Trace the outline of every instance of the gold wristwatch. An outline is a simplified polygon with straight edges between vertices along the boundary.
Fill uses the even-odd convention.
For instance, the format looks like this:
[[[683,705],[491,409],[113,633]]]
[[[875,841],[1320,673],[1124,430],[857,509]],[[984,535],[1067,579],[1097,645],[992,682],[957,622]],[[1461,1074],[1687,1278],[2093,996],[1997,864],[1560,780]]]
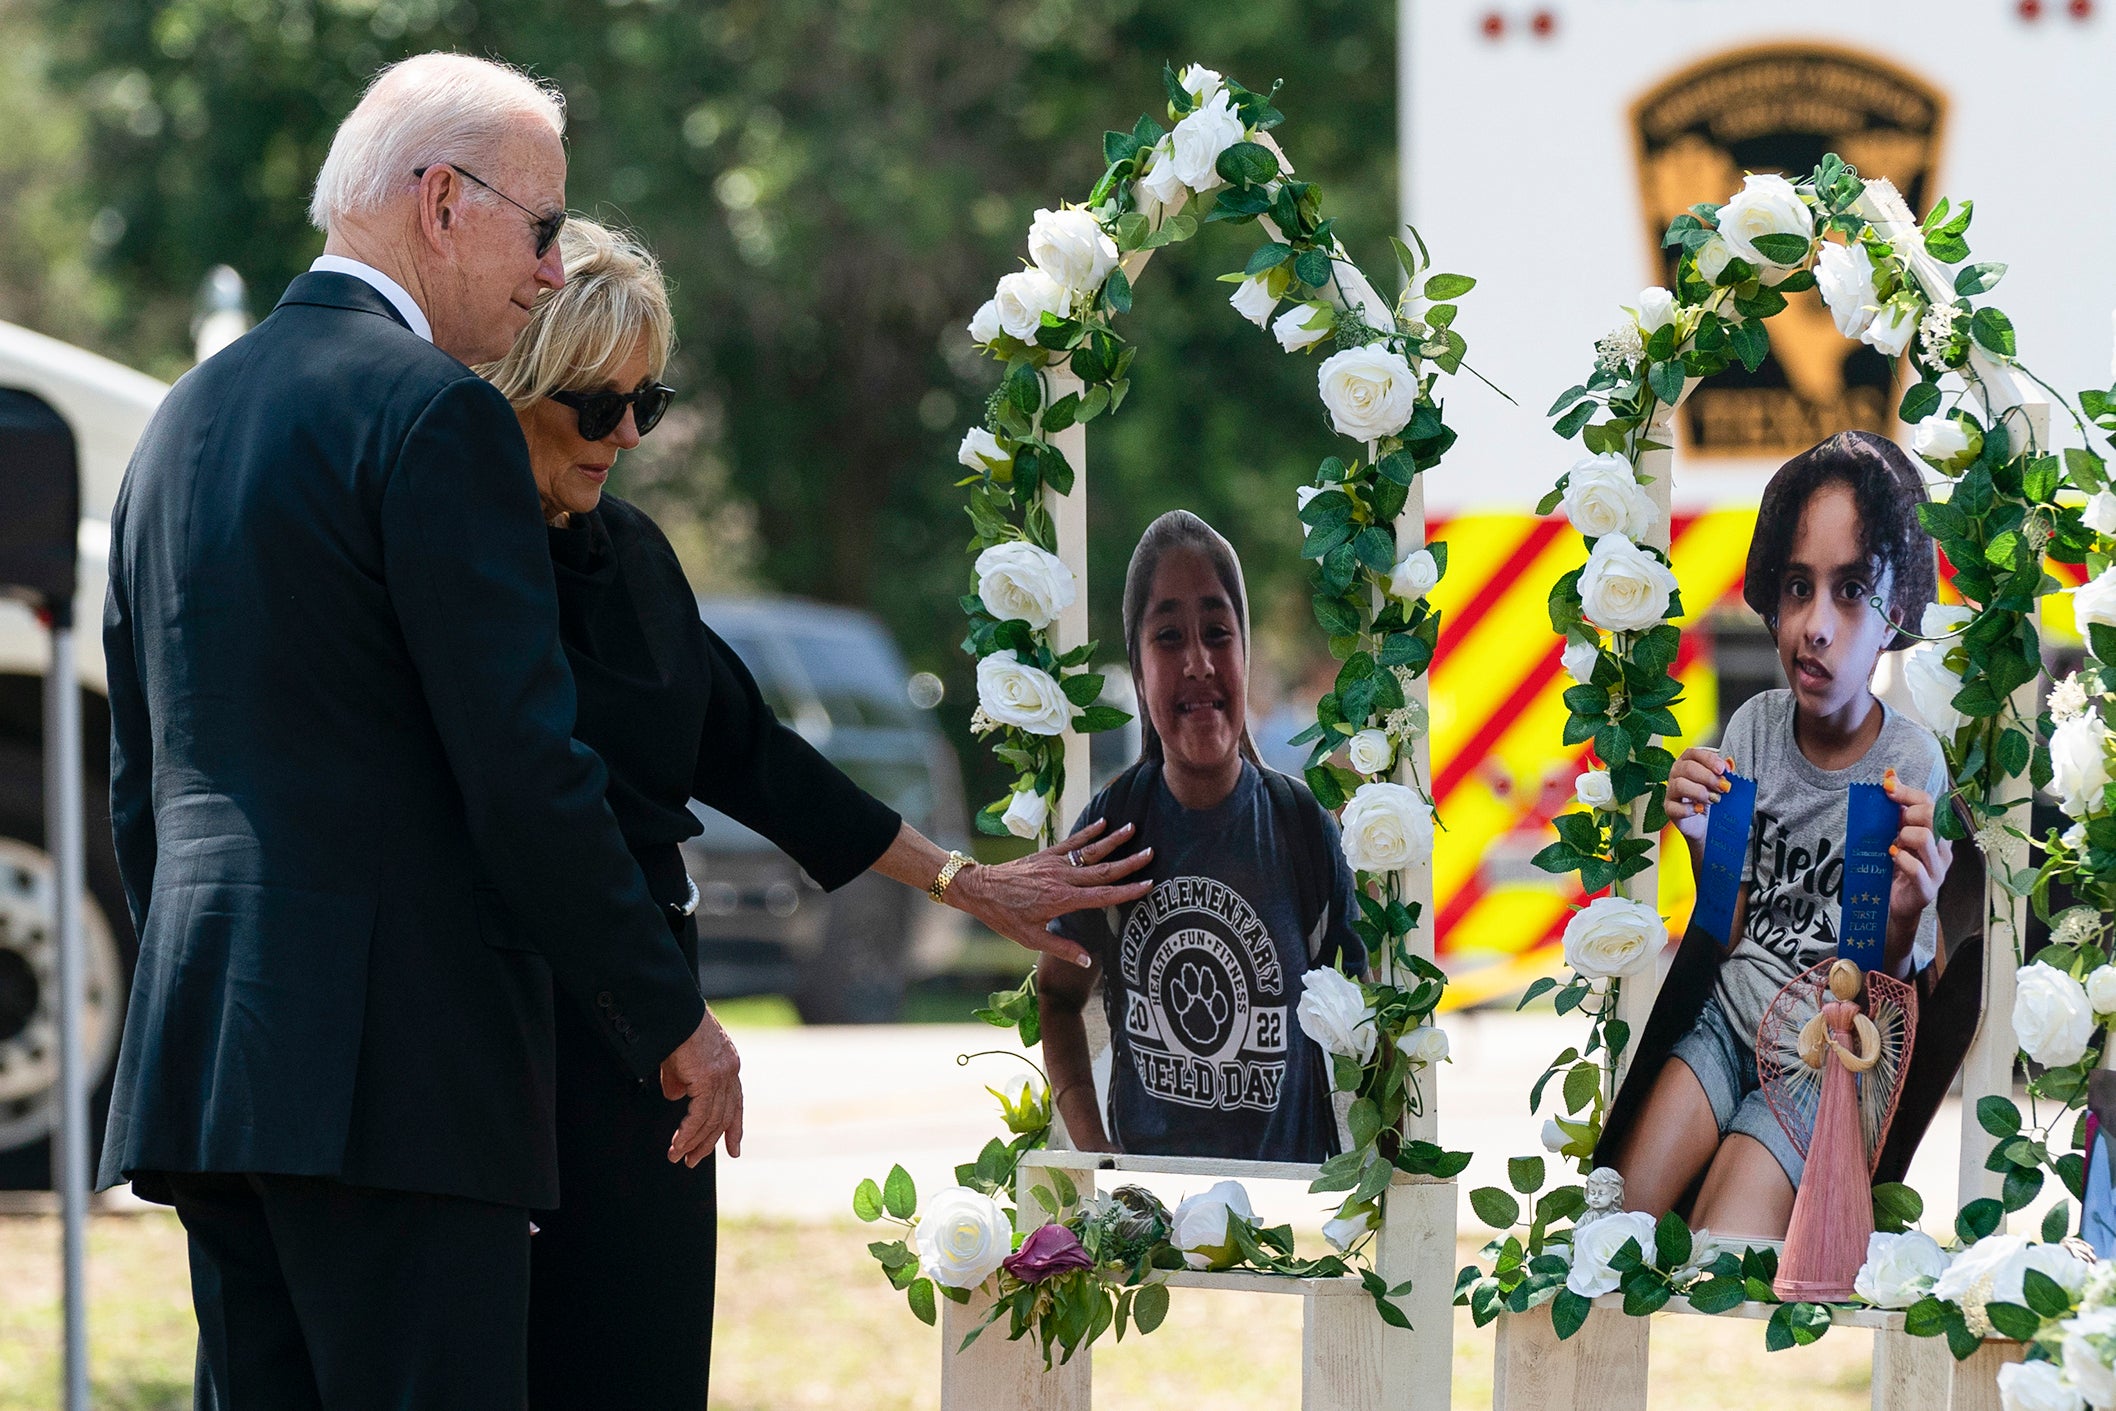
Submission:
[[[958,873],[966,867],[975,865],[974,860],[962,852],[951,850],[928,889],[930,897],[937,903],[944,902],[944,894]]]

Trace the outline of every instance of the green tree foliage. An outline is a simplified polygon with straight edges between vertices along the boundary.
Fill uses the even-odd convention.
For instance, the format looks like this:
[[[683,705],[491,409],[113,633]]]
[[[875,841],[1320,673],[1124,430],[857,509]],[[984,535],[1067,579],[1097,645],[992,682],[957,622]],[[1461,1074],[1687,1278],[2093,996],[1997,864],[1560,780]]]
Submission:
[[[120,294],[99,341],[124,359],[168,375],[184,366],[190,301],[205,270],[225,261],[245,274],[260,314],[321,247],[303,207],[333,127],[379,64],[432,47],[498,55],[557,79],[570,98],[571,204],[636,226],[662,256],[672,278],[681,346],[671,379],[703,417],[690,480],[756,505],[760,577],[773,588],[876,608],[916,661],[950,681],[948,724],[960,741],[972,694],[954,608],[968,576],[954,449],[997,374],[974,356],[963,326],[999,276],[1019,265],[1033,209],[1084,196],[1102,169],[1101,131],[1159,103],[1161,64],[1198,60],[1262,83],[1283,79],[1284,141],[1303,178],[1323,182],[1355,257],[1382,270],[1395,221],[1393,7],[1370,0],[1264,0],[1236,8],[1203,0],[402,0],[0,0],[37,4],[58,51],[51,78],[89,118],[77,178],[107,237],[101,268]],[[1308,358],[1289,358],[1227,308],[1217,229],[1146,274],[1130,332],[1142,346],[1125,415],[1093,439],[1090,569],[1096,634],[1118,654],[1117,592],[1132,543],[1150,517],[1176,505],[1201,511],[1244,550],[1260,618],[1282,613],[1295,634],[1304,610],[1292,496],[1328,437]]]

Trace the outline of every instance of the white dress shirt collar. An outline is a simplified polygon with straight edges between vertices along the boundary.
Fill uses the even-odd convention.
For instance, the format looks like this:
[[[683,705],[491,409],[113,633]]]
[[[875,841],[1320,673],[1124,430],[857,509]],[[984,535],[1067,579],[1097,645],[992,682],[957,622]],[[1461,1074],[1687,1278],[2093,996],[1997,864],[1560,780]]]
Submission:
[[[407,291],[380,270],[361,262],[343,257],[326,254],[318,257],[310,267],[311,272],[334,272],[358,278],[380,292],[404,319],[412,331],[429,343],[433,341],[430,322]]]

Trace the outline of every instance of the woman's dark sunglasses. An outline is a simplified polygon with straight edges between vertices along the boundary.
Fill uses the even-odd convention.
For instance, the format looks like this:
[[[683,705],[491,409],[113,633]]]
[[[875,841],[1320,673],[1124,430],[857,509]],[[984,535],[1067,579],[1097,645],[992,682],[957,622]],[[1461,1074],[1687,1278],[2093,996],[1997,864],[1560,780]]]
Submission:
[[[414,180],[421,180],[432,165],[445,165],[475,184],[491,192],[531,217],[536,238],[535,254],[540,258],[547,254],[567,220],[567,213],[562,210],[551,214],[540,214],[456,163],[448,162],[414,168],[413,173]]]
[[[584,440],[599,441],[613,433],[621,423],[628,407],[633,409],[636,433],[643,436],[656,426],[673,399],[674,389],[658,383],[652,383],[628,394],[611,391],[581,392],[562,391],[549,394],[551,399],[574,410],[580,434]]]

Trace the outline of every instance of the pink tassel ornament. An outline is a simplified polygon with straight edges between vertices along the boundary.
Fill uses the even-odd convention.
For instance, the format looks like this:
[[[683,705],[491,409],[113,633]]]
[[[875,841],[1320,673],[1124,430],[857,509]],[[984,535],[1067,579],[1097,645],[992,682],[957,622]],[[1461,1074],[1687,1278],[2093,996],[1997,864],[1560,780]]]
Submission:
[[[1871,1173],[1906,1073],[1915,1019],[1915,991],[1904,983],[1879,974],[1864,975],[1854,963],[1840,960],[1804,972],[1774,999],[1758,1037],[1759,1066],[1767,1101],[1806,1159],[1773,1289],[1782,1299],[1819,1302],[1849,1301],[1873,1231]],[[1819,1011],[1793,1029],[1796,1014],[1819,1000]],[[1785,1038],[1793,1038],[1793,1055],[1785,1055]]]

